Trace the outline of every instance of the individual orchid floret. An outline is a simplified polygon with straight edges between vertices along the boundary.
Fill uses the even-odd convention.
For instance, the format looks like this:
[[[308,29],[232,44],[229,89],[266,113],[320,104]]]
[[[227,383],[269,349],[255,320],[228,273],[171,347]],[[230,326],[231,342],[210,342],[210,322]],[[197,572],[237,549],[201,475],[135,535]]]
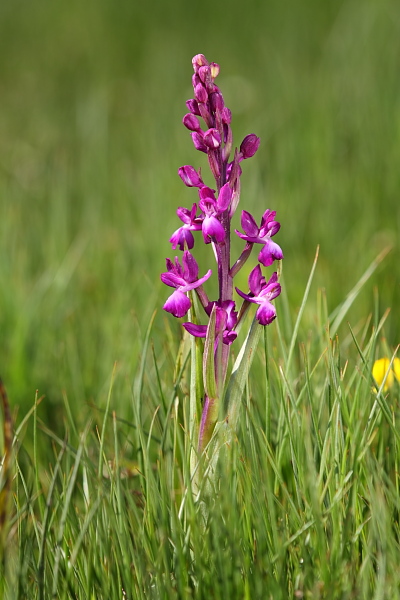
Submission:
[[[178,168],[178,173],[180,177],[187,187],[198,187],[200,188],[204,186],[200,173],[200,170],[198,173],[191,165],[186,165]]]
[[[276,317],[276,310],[271,301],[281,293],[281,287],[278,281],[277,273],[275,271],[267,283],[261,272],[260,265],[257,265],[250,274],[249,279],[249,285],[250,293],[246,294],[236,288],[237,293],[244,299],[250,302],[258,304],[259,306],[256,313],[256,317],[260,324],[265,326],[270,324]]]
[[[222,243],[225,239],[225,230],[219,218],[221,214],[227,210],[230,204],[232,196],[232,190],[228,184],[225,184],[220,190],[217,200],[215,197],[213,190],[205,186],[199,190],[200,201],[199,206],[205,215],[202,225],[202,231],[205,244],[213,242]]]
[[[191,210],[185,208],[179,207],[176,212],[181,221],[185,224],[174,232],[169,241],[170,241],[174,250],[178,246],[181,251],[186,250],[185,245],[190,251],[194,245],[194,239],[192,231],[198,231],[202,229],[202,224],[204,217],[204,215],[196,216],[197,208],[197,204],[194,203]]]
[[[190,308],[191,304],[190,300],[185,293],[199,287],[211,276],[212,272],[210,269],[202,278],[198,279],[198,265],[195,259],[189,251],[185,250],[182,257],[182,266],[176,256],[174,264],[170,259],[166,259],[167,272],[161,274],[161,280],[167,285],[176,289],[164,304],[163,309],[178,318],[185,316]]]
[[[222,342],[226,345],[231,345],[237,336],[237,332],[233,330],[236,327],[238,316],[235,310],[235,301],[225,301],[220,303],[215,302],[210,303],[207,309],[207,313],[210,314],[214,305],[216,305],[216,327],[215,325],[216,343],[215,350],[216,350],[221,333],[222,335]],[[208,325],[201,325],[188,322],[183,324],[186,330],[193,336],[198,337],[205,338],[207,334]]]
[[[271,265],[274,261],[283,259],[283,253],[279,245],[272,241],[271,237],[275,235],[280,229],[280,223],[275,220],[276,211],[271,211],[267,209],[262,218],[260,227],[258,227],[252,215],[246,211],[242,211],[241,222],[242,227],[245,233],[243,234],[236,230],[235,231],[238,236],[249,243],[258,243],[264,245],[258,256],[258,261],[266,267]]]

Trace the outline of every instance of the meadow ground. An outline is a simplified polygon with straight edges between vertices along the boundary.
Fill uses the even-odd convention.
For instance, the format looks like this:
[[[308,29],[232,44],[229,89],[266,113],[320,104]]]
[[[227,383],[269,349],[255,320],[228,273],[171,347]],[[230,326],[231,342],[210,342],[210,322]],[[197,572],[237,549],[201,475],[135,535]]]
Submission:
[[[399,390],[396,382],[390,390],[376,390],[370,374],[375,358],[392,355],[399,341],[400,119],[400,10],[395,0],[251,2],[184,4],[97,1],[61,3],[16,1],[0,5],[0,372],[9,396],[14,426],[11,493],[3,486],[0,510],[10,500],[1,537],[1,596],[8,598],[400,598],[399,551]],[[213,497],[206,496],[208,521],[188,491],[187,372],[176,367],[182,333],[179,323],[160,309],[167,295],[158,277],[171,253],[168,237],[177,228],[176,206],[190,206],[195,199],[176,174],[182,164],[203,165],[181,123],[191,91],[191,57],[200,51],[221,65],[219,83],[232,113],[235,143],[252,131],[261,137],[261,147],[242,177],[242,206],[258,215],[266,208],[276,209],[282,226],[278,239],[285,253],[282,296],[276,303],[279,316],[260,345],[244,395],[240,427]],[[318,244],[319,257],[310,289],[305,291]],[[208,263],[207,247],[200,257],[201,269]]]

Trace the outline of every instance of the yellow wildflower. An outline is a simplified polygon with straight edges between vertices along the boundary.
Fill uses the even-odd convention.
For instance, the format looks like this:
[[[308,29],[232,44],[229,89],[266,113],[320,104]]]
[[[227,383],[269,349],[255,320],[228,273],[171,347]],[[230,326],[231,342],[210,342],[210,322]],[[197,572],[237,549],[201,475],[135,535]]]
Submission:
[[[376,360],[373,366],[372,374],[378,386],[382,386],[381,385],[384,379],[389,368],[390,362],[390,358],[383,358]],[[383,389],[386,391],[393,386],[395,378],[400,382],[400,358],[394,358],[391,369],[387,376],[385,384]]]

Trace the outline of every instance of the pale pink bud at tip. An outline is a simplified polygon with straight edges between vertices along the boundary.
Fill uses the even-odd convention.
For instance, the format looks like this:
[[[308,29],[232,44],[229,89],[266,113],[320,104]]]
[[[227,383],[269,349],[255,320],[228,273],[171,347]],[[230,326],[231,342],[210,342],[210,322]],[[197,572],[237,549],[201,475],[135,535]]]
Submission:
[[[196,72],[202,66],[207,65],[209,64],[206,58],[203,54],[196,54],[192,59],[192,64],[195,71]]]
[[[210,62],[211,74],[212,78],[215,79],[218,75],[220,71],[220,69],[219,64],[212,62],[211,64]]]
[[[207,102],[208,96],[208,94],[203,84],[200,83],[196,85],[194,89],[195,97],[197,101],[203,103]]]

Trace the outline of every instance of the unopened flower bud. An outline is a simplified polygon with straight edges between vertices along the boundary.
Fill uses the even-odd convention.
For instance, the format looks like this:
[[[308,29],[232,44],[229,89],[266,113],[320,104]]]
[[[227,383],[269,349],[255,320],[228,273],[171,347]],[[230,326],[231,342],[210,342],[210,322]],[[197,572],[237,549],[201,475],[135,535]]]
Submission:
[[[192,77],[192,85],[194,89],[201,81],[199,76],[196,72]]]
[[[220,147],[221,143],[221,137],[217,129],[213,128],[210,129],[204,133],[204,142],[207,146],[209,148],[214,150]]]
[[[192,137],[193,143],[196,149],[205,153],[208,153],[208,148],[206,144],[204,142],[204,136],[203,132],[199,131],[195,131],[191,133]]]
[[[212,62],[211,64],[210,62],[211,75],[214,80],[218,75],[220,70],[219,64]]]
[[[196,73],[200,67],[209,64],[206,58],[203,54],[198,54],[193,57],[192,62],[193,67],[195,71]]]
[[[192,114],[196,115],[201,116],[200,110],[199,109],[198,102],[194,99],[190,99],[186,101],[186,105],[188,109]]]
[[[224,107],[224,102],[222,94],[219,92],[215,92],[211,94],[210,95],[210,104],[211,108],[214,112],[217,110],[222,111]]]
[[[186,165],[178,168],[178,173],[185,185],[189,187],[203,187],[204,184],[199,173],[190,165]]]
[[[198,75],[201,81],[204,83],[211,80],[211,70],[209,66],[203,66],[199,68]]]
[[[190,113],[189,113],[184,116],[182,121],[185,127],[191,131],[197,131],[200,129],[200,125],[198,120],[197,117]]]
[[[243,158],[246,159],[252,157],[257,151],[260,144],[260,139],[254,134],[248,134],[241,143],[240,150]]]
[[[208,94],[204,86],[200,83],[196,85],[194,89],[196,101],[204,103],[207,102],[208,96]]]

